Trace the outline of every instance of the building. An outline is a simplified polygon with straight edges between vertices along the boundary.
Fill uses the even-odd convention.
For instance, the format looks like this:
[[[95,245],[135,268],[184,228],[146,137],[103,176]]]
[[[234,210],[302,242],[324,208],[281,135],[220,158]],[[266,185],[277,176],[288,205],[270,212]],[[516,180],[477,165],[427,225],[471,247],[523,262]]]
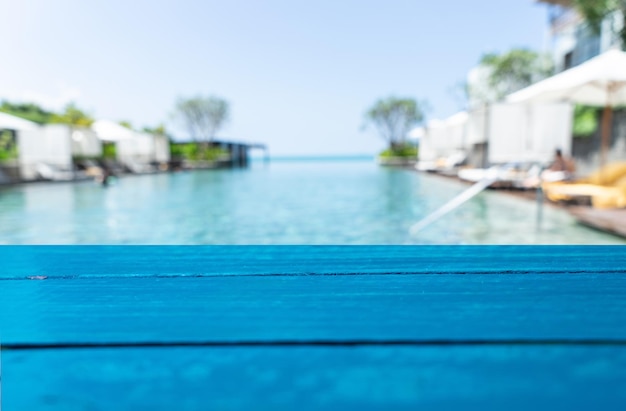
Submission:
[[[600,33],[595,33],[573,7],[573,0],[537,0],[538,3],[545,3],[548,7],[548,12],[552,45],[552,54],[556,72],[560,72],[580,64],[614,47],[620,46],[621,42],[617,34],[621,30],[623,23],[623,17],[620,11],[611,12],[603,21]]]

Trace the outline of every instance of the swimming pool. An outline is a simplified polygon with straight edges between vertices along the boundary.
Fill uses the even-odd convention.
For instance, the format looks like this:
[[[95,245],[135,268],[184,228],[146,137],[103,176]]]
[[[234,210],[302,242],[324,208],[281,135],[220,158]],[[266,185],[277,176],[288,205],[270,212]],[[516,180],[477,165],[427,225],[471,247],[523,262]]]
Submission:
[[[415,236],[409,235],[409,227],[468,187],[458,182],[407,170],[380,168],[371,161],[318,161],[279,161],[268,164],[254,162],[249,169],[214,170],[123,177],[107,189],[91,182],[22,185],[0,189],[0,244],[625,244],[625,240],[581,226],[563,210],[548,206],[544,207],[541,227],[537,226],[537,207],[536,203],[493,192],[484,192]]]

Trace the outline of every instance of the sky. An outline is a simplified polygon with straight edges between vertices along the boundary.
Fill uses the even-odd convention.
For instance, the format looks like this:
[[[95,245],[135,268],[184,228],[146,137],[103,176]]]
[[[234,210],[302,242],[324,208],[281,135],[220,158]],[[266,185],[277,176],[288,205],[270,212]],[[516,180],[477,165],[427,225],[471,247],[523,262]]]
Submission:
[[[137,128],[165,123],[179,139],[186,136],[173,114],[177,98],[216,95],[230,102],[231,119],[219,136],[228,140],[267,143],[271,155],[373,155],[386,145],[373,128],[364,128],[364,114],[378,99],[389,96],[406,97],[428,102],[427,119],[445,118],[462,109],[463,103],[453,91],[486,52],[505,52],[517,46],[548,52],[547,9],[533,0],[459,0],[441,1],[413,0],[326,0],[306,1],[280,0],[54,0],[0,0],[0,100],[35,102],[55,111],[72,101],[98,119],[125,120]]]

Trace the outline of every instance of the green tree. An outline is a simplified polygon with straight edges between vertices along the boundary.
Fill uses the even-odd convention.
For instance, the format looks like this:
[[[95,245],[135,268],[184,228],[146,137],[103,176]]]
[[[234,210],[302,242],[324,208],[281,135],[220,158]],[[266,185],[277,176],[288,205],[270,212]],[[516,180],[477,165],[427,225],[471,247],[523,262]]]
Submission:
[[[15,134],[8,130],[0,130],[0,162],[7,160],[12,160],[18,158],[18,154],[17,145],[15,139]]]
[[[507,95],[530,85],[553,74],[553,67],[550,57],[527,49],[513,49],[506,53],[502,54],[490,53],[483,55],[480,61],[478,70],[482,71],[483,77],[469,87],[469,93],[473,101],[489,102],[502,100]]]
[[[68,125],[72,127],[89,127],[94,122],[93,118],[83,111],[78,108],[73,102],[67,105],[62,113],[53,115],[51,122],[59,124],[64,124]]]
[[[419,102],[414,99],[408,98],[397,98],[391,95],[391,97],[380,99],[366,112],[366,124],[374,126],[378,133],[387,143],[391,150],[398,149],[405,145],[405,140],[408,133],[411,129],[424,120],[425,113],[427,106],[427,102]]]
[[[208,150],[209,143],[215,138],[215,136],[223,127],[229,119],[230,113],[229,103],[220,97],[212,96],[205,97],[201,96],[197,96],[192,98],[180,98],[177,102],[175,108],[175,117],[187,130],[190,137],[201,143],[203,151]]]
[[[575,107],[573,119],[573,135],[578,138],[585,137],[590,137],[598,128],[598,109],[594,107],[576,105]]]
[[[621,23],[615,31],[621,40],[622,44],[622,47],[626,46],[626,0],[571,0],[572,5],[581,15],[589,25],[589,26],[596,34],[600,34],[602,28],[602,24],[606,17],[615,12],[620,12]]]
[[[118,124],[128,129],[133,130],[133,128],[131,122],[123,120],[121,121],[119,121]]]
[[[166,128],[164,124],[160,124],[155,127],[144,126],[142,129],[143,132],[156,135],[168,136]]]
[[[54,115],[55,114],[40,107],[39,105],[32,103],[12,103],[4,100],[0,106],[0,111],[8,114],[41,124],[49,123]]]

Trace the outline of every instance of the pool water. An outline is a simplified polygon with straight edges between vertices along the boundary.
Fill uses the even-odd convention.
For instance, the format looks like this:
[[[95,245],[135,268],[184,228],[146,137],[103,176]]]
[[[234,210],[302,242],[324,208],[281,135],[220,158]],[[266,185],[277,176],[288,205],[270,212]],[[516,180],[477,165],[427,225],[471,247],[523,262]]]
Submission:
[[[456,181],[406,170],[381,168],[371,161],[317,161],[255,162],[248,169],[199,171],[122,177],[106,188],[91,182],[22,185],[0,189],[0,244],[625,244],[625,240],[581,226],[564,210],[544,205],[541,225],[537,224],[537,203],[492,191],[484,192],[414,236],[409,233],[410,227],[468,187]]]

